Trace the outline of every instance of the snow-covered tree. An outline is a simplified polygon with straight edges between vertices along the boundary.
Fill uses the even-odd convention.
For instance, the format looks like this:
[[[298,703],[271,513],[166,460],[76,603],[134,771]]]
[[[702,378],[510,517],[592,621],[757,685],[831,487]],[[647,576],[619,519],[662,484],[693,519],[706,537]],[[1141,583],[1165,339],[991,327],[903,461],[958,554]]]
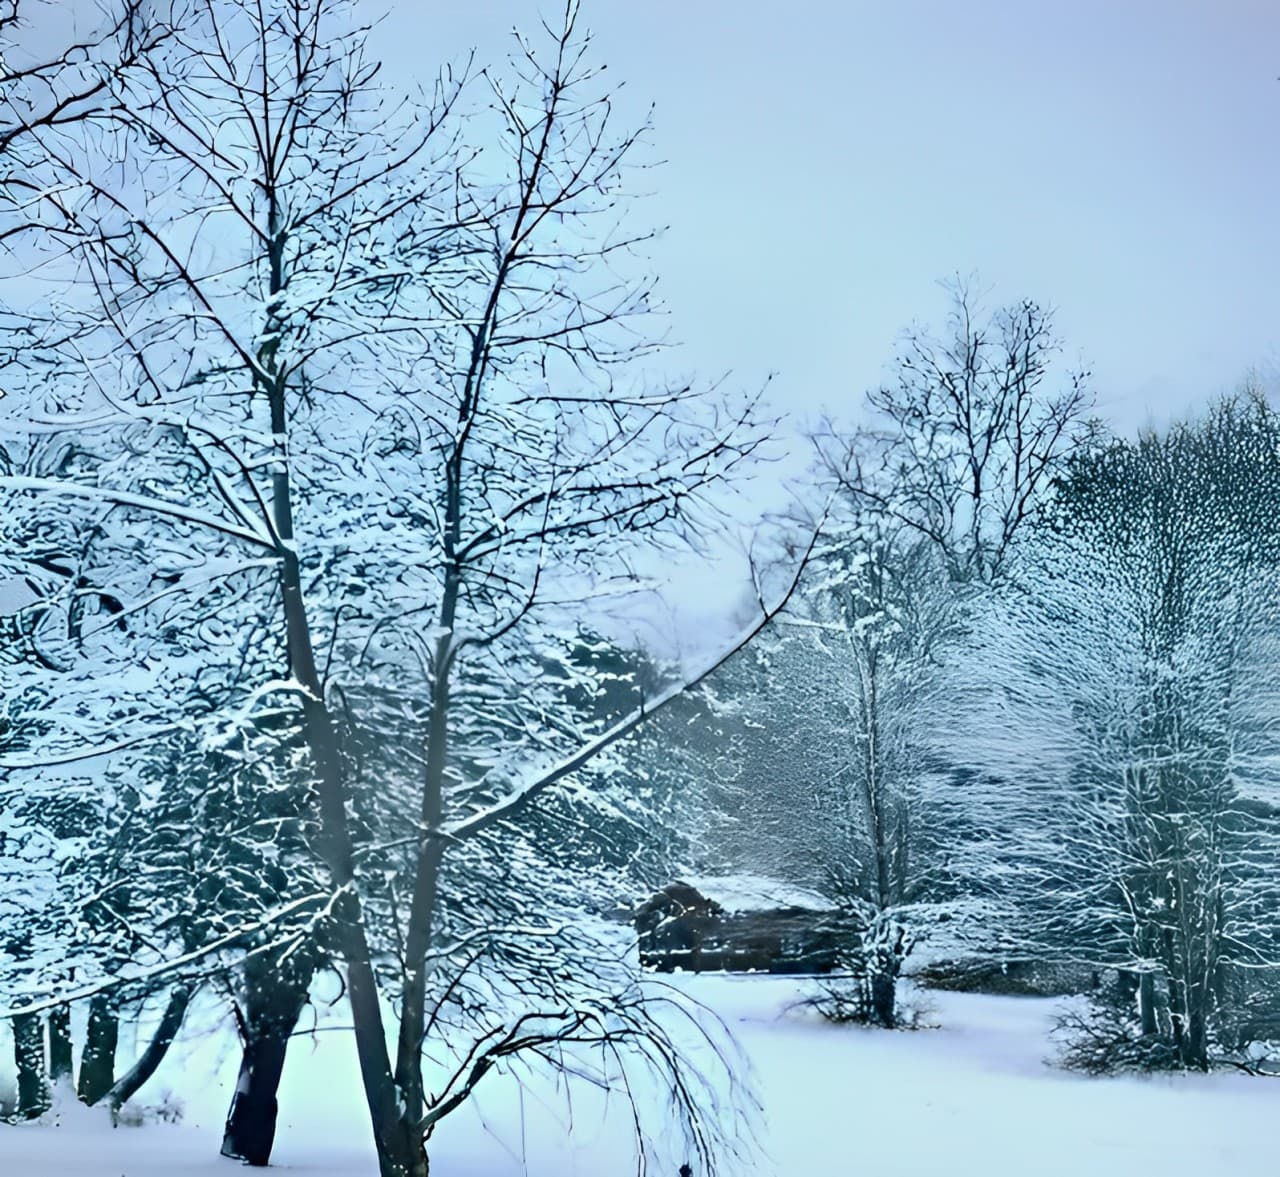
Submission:
[[[983,720],[969,726],[965,743],[989,773],[993,864],[1034,952],[1114,968],[1135,981],[1119,1002],[1079,1025],[1073,1050],[1083,1066],[1147,1063],[1205,1068],[1216,1052],[1240,1043],[1243,1006],[1271,999],[1280,953],[1273,914],[1280,903],[1280,848],[1274,787],[1277,617],[1276,542],[1280,535],[1280,432],[1270,408],[1257,401],[1223,403],[1205,418],[1132,443],[1115,442],[1077,460],[1062,483],[1054,523],[1019,548],[1010,585],[989,607],[971,700]]]
[[[157,7],[131,1],[119,4],[95,31],[83,35],[73,13],[20,0],[8,0],[0,10],[0,235],[10,251],[25,246],[32,225],[23,215],[9,215],[24,208],[54,178],[40,145],[42,136],[77,131],[87,123],[107,124],[112,120],[113,80],[138,66],[143,57],[165,42],[175,31]],[[12,894],[30,893],[33,875],[47,875],[49,863],[67,864],[71,835],[93,828],[93,809],[73,800],[62,808],[80,815],[69,827],[66,812],[52,824],[62,829],[51,857],[33,856],[40,824],[28,821],[35,808],[48,812],[51,806],[12,801],[4,814],[10,856],[28,861]],[[113,602],[109,593],[95,593],[74,571],[76,546],[59,543],[44,551],[36,574],[42,579],[63,577],[77,604],[69,621],[92,600],[96,606]],[[71,1073],[70,1011],[63,1005],[49,1011],[49,1076],[58,1081]],[[52,470],[69,456],[66,444],[45,447],[0,447],[0,473],[34,463]],[[6,658],[42,657],[38,646],[30,641],[32,624],[43,610],[29,609],[24,617],[7,621],[5,641],[14,640]],[[0,735],[0,747],[11,752],[20,746],[20,730],[31,723],[15,691],[4,700],[11,721],[7,732]],[[0,613],[11,613],[13,599],[29,604],[26,580],[0,582]],[[33,921],[48,917],[46,913],[24,920],[20,909],[11,904],[5,914],[8,930],[26,944]],[[28,1067],[40,1052],[27,1051],[19,1066],[28,1095],[39,1087],[39,1078]],[[93,1059],[103,1055],[91,1041],[102,1020],[92,1017],[85,1052],[93,1075]],[[18,1042],[32,1039],[35,1015],[24,1015]],[[37,911],[53,894],[46,887]],[[44,549],[47,534],[33,538]],[[41,1101],[28,1099],[29,1110],[38,1108]]]
[[[129,914],[155,895],[147,886],[150,864],[144,860],[140,873],[121,868],[121,839],[139,829],[139,814],[119,805],[113,788],[94,781],[91,766],[54,757],[39,772],[20,779],[6,774],[0,868],[7,875],[7,901],[0,916],[9,950],[4,953],[4,989],[12,1005],[56,987],[71,989],[142,947],[139,927]],[[9,583],[11,604],[4,616],[7,730],[0,753],[9,766],[22,765],[40,736],[52,733],[51,700],[64,685],[76,707],[77,668],[129,633],[129,623],[118,595],[103,586],[115,576],[121,552],[104,516],[89,520],[37,512],[33,503],[19,500],[0,526],[5,550],[20,554],[25,573]],[[80,1064],[79,1093],[91,1103],[112,1090],[117,1020],[114,1002],[98,995],[91,1004]],[[37,439],[31,445],[11,442],[3,459],[10,476],[68,477],[99,461],[92,448],[62,439]],[[55,1081],[72,1075],[72,1047],[67,1005],[49,1010],[50,1074]]]
[[[857,933],[849,942],[844,965],[853,976],[842,986],[842,1013],[891,1027],[897,1024],[896,981],[916,942],[944,929],[954,939],[964,911],[952,835],[957,821],[947,762],[940,753],[936,724],[945,721],[947,689],[941,657],[955,639],[959,613],[947,571],[930,546],[902,530],[864,516],[840,530],[832,529],[810,566],[809,578],[772,634],[741,654],[714,680],[708,712],[694,725],[694,741],[704,744],[699,771],[714,815],[702,838],[708,852],[727,868],[746,869],[817,888],[846,916]],[[713,741],[696,741],[702,727],[715,727]]]
[[[836,505],[824,527],[818,582],[805,587],[778,639],[741,657],[715,684],[722,703],[717,720],[735,753],[711,757],[705,773],[718,781],[708,800],[724,814],[751,813],[751,822],[721,821],[706,837],[732,857],[773,863],[777,873],[835,887],[841,901],[857,911],[864,935],[849,962],[858,974],[851,1006],[859,1016],[893,1025],[895,981],[916,937],[945,923],[951,949],[969,946],[988,895],[979,870],[984,827],[951,741],[957,687],[947,666],[963,658],[970,612],[1000,577],[1014,542],[1051,502],[1051,482],[1077,440],[1088,398],[1086,373],[1067,372],[1064,392],[1050,389],[1057,344],[1048,312],[1030,300],[1001,309],[982,323],[966,285],[958,282],[946,340],[917,329],[908,335],[896,359],[896,381],[867,394],[877,427],[849,432],[829,422],[814,436],[819,483],[834,491]]]
[[[856,952],[851,953],[859,1015],[890,1028],[896,1024],[895,982],[916,942],[959,916],[954,819],[946,762],[940,754],[939,727],[945,725],[947,691],[940,656],[958,634],[958,599],[932,546],[897,529],[885,532],[872,521],[855,542],[838,545],[831,574],[806,596],[809,643],[813,650],[809,680],[831,696],[824,707],[816,710],[810,732],[830,728],[821,744],[841,749],[840,766],[820,783],[819,802],[836,842],[829,870],[836,899],[856,915],[861,932]]]
[[[574,660],[581,613],[634,586],[633,556],[647,545],[680,542],[710,521],[707,493],[750,456],[764,435],[751,406],[643,378],[649,289],[631,275],[635,239],[618,228],[619,184],[639,139],[617,135],[572,4],[545,46],[520,42],[512,75],[483,74],[488,99],[461,119],[460,82],[445,75],[429,106],[397,105],[379,88],[350,4],[283,1],[173,6],[178,33],[114,79],[111,125],[33,138],[57,183],[30,193],[21,210],[47,253],[27,276],[63,286],[56,316],[21,308],[6,376],[30,420],[97,434],[100,459],[64,478],[9,474],[0,483],[14,498],[85,518],[110,517],[106,578],[131,625],[61,671],[47,728],[10,768],[90,761],[161,784],[173,822],[208,839],[205,918],[182,962],[238,946],[296,961],[305,946],[339,963],[352,1009],[361,1073],[384,1177],[425,1174],[427,1137],[488,1072],[521,1062],[589,1071],[607,1082],[627,1056],[658,1077],[706,1165],[724,1123],[663,1009],[670,1001],[636,984],[618,928],[582,915],[617,898],[620,867],[597,854],[599,824],[628,818],[630,802],[610,784],[609,754],[681,685],[608,722],[582,700],[605,675]],[[246,1073],[226,1149],[261,1162],[269,1151],[282,1046]],[[248,990],[271,990],[269,1034],[280,1035],[304,981],[252,964]],[[227,803],[209,805],[199,789],[215,775]],[[393,1053],[383,1018],[388,1000],[399,1014]],[[117,972],[154,978],[151,962],[130,960]],[[6,571],[25,576],[23,552],[7,550]]]

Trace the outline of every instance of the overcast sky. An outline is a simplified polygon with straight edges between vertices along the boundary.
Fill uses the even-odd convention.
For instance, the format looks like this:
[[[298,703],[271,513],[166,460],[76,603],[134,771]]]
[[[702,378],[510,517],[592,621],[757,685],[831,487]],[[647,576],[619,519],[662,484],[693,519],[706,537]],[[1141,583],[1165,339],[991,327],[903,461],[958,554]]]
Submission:
[[[975,272],[991,303],[1030,297],[1054,306],[1067,356],[1092,368],[1100,412],[1123,431],[1166,420],[1254,375],[1280,392],[1280,0],[797,0],[771,5],[715,0],[582,0],[582,20],[620,93],[622,117],[638,121],[654,105],[654,156],[665,163],[639,180],[650,194],[635,210],[639,223],[668,227],[651,252],[679,346],[667,359],[674,373],[724,374],[751,390],[773,375],[772,397],[800,425],[823,410],[856,419],[864,390],[882,379],[900,331],[914,321],[939,324],[948,306],[939,279]],[[541,13],[558,22],[562,0],[395,0],[373,39],[393,81],[431,80],[443,62],[464,60],[474,46],[481,64],[504,60],[514,26],[533,29]],[[729,611],[742,566],[730,560],[709,568],[692,564],[678,575],[688,630]],[[778,502],[765,474],[749,486],[742,514]]]
[[[975,271],[995,302],[1029,296],[1053,305],[1068,355],[1093,368],[1101,412],[1123,430],[1163,421],[1254,374],[1280,385],[1280,4],[1273,0],[914,0],[748,4],[716,0],[583,0],[583,19],[633,115],[654,103],[654,143],[665,166],[643,178],[652,194],[636,213],[669,228],[652,253],[681,346],[671,365],[714,375],[729,369],[749,388],[773,372],[776,403],[802,417],[826,408],[853,417],[863,390],[881,378],[899,332],[914,320],[939,322],[948,305],[937,280]],[[482,62],[502,57],[512,28],[560,8],[524,0],[400,0],[375,37],[394,72],[428,74],[474,45]],[[729,576],[688,574],[712,613],[722,612]]]
[[[1237,384],[1250,368],[1274,374],[1280,364],[1280,5],[1274,0],[909,0],[755,5],[716,0],[583,0],[583,20],[635,111],[655,103],[655,144],[666,166],[643,179],[653,194],[636,212],[670,228],[653,255],[688,363],[708,373],[733,368],[746,383],[776,371],[778,399],[801,411],[848,406],[881,375],[898,332],[914,318],[936,321],[946,307],[937,279],[975,270],[996,299],[1030,296],[1057,306],[1060,335],[1095,370],[1102,409],[1122,426],[1138,425]],[[396,69],[424,72],[476,45],[483,61],[503,53],[512,27],[559,8],[526,0],[400,0],[376,38]]]

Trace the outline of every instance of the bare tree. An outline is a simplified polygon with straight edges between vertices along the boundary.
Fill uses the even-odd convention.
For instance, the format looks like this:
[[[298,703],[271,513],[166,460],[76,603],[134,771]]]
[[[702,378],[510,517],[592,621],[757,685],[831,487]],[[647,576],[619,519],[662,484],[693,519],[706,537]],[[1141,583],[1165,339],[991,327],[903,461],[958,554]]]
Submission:
[[[1000,308],[983,321],[970,285],[957,279],[950,288],[955,302],[942,339],[918,328],[907,333],[895,362],[896,379],[867,394],[868,407],[883,424],[849,436],[828,425],[814,438],[823,464],[855,503],[878,510],[936,545],[955,579],[989,580],[1001,570],[1019,528],[1041,506],[1058,462],[1069,452],[1092,400],[1086,370],[1067,370],[1062,391],[1052,391],[1053,361],[1059,350],[1050,311],[1030,299]]]
[[[950,766],[943,753],[949,689],[945,665],[961,626],[960,603],[936,549],[910,530],[865,513],[827,527],[804,586],[771,634],[736,659],[713,683],[711,705],[698,726],[719,725],[715,741],[695,760],[695,775],[717,782],[705,792],[714,816],[703,842],[731,870],[754,870],[799,882],[825,893],[853,931],[843,952],[844,976],[818,1004],[833,1017],[897,1026],[897,981],[914,948],[944,933],[952,946],[975,922],[963,891],[960,847],[955,838],[963,794],[951,787]]]
[[[628,588],[638,545],[680,542],[713,519],[707,493],[749,458],[766,432],[751,404],[624,378],[651,347],[641,325],[651,298],[627,273],[636,238],[619,230],[614,205],[638,136],[616,135],[571,4],[543,47],[520,41],[514,82],[484,74],[492,102],[470,125],[454,119],[461,86],[446,75],[429,106],[386,109],[348,4],[193,5],[178,37],[142,61],[154,103],[116,106],[110,135],[39,137],[46,164],[64,180],[25,210],[74,265],[76,301],[56,324],[28,317],[10,363],[36,413],[114,438],[140,428],[165,443],[145,458],[124,448],[72,478],[4,477],[14,495],[111,509],[123,532],[165,529],[166,587],[132,584],[125,607],[143,623],[178,598],[188,627],[146,646],[158,673],[112,678],[137,650],[119,649],[77,669],[70,698],[120,730],[86,744],[83,723],[65,723],[16,767],[65,758],[125,757],[192,726],[247,765],[294,745],[308,777],[301,817],[326,875],[320,903],[296,873],[288,902],[208,941],[182,959],[223,951],[261,932],[267,951],[317,944],[342,964],[363,1081],[383,1177],[425,1174],[427,1137],[489,1074],[522,1058],[611,1078],[626,1056],[662,1078],[704,1164],[714,1165],[722,1127],[703,1115],[704,1088],[660,1010],[671,1005],[617,968],[592,967],[609,932],[567,920],[568,873],[555,867],[566,822],[588,827],[614,798],[575,779],[689,684],[680,683],[611,723],[563,709],[564,687],[543,671],[584,603]],[[350,735],[382,699],[415,734],[417,775],[394,831],[382,824]],[[460,927],[447,907],[487,911],[485,868],[497,863],[510,893],[548,905],[540,919]],[[483,967],[488,1001],[443,1046],[451,1061],[429,1093],[422,1060],[444,1040],[450,996]],[[274,673],[208,699],[202,677],[233,684],[225,664],[263,630]],[[230,1149],[264,1162],[275,1123],[259,1102]],[[258,1099],[271,1102],[283,1052],[264,1064]],[[389,1054],[383,998],[399,1010],[397,1049]]]

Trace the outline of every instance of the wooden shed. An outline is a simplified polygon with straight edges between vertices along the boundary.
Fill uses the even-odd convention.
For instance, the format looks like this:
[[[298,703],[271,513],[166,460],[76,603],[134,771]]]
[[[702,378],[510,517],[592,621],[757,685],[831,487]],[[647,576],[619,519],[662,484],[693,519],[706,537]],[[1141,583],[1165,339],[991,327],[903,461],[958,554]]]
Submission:
[[[857,934],[850,921],[840,916],[823,896],[772,879],[739,875],[697,878],[673,882],[639,906],[632,915],[639,937],[641,966],[661,972],[684,971],[760,972],[778,974],[826,974],[839,967],[842,953],[857,942]]]

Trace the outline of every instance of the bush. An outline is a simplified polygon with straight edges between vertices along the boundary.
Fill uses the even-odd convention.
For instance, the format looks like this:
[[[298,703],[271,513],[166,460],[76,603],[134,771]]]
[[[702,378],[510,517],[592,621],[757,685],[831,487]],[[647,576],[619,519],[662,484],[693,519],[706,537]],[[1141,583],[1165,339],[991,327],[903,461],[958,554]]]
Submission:
[[[937,1023],[933,1019],[934,1009],[920,989],[898,985],[892,1020],[886,1023],[879,1015],[865,977],[847,973],[833,975],[818,984],[814,993],[802,1002],[804,1006],[814,1010],[825,1020],[835,1024],[854,1024],[893,1029],[912,1030],[937,1028]]]
[[[1280,1012],[1273,974],[1220,971],[1210,1007],[1211,1027],[1202,1061],[1189,1063],[1181,1052],[1169,1008],[1168,980],[1158,975],[1152,977],[1150,995],[1155,1011],[1144,1030],[1139,1010],[1137,975],[1112,971],[1087,1001],[1063,1012],[1053,1034],[1061,1044],[1061,1061],[1065,1066],[1092,1074],[1210,1069],[1215,1066],[1228,1066],[1259,1074],[1275,1074],[1280,1066]]]
[[[1123,998],[1117,988],[1107,988],[1060,1014],[1052,1036],[1060,1043],[1060,1062],[1068,1068],[1095,1075],[1129,1072],[1153,1072],[1179,1069],[1178,1056],[1173,1044],[1161,1034],[1143,1034],[1134,1006]]]

